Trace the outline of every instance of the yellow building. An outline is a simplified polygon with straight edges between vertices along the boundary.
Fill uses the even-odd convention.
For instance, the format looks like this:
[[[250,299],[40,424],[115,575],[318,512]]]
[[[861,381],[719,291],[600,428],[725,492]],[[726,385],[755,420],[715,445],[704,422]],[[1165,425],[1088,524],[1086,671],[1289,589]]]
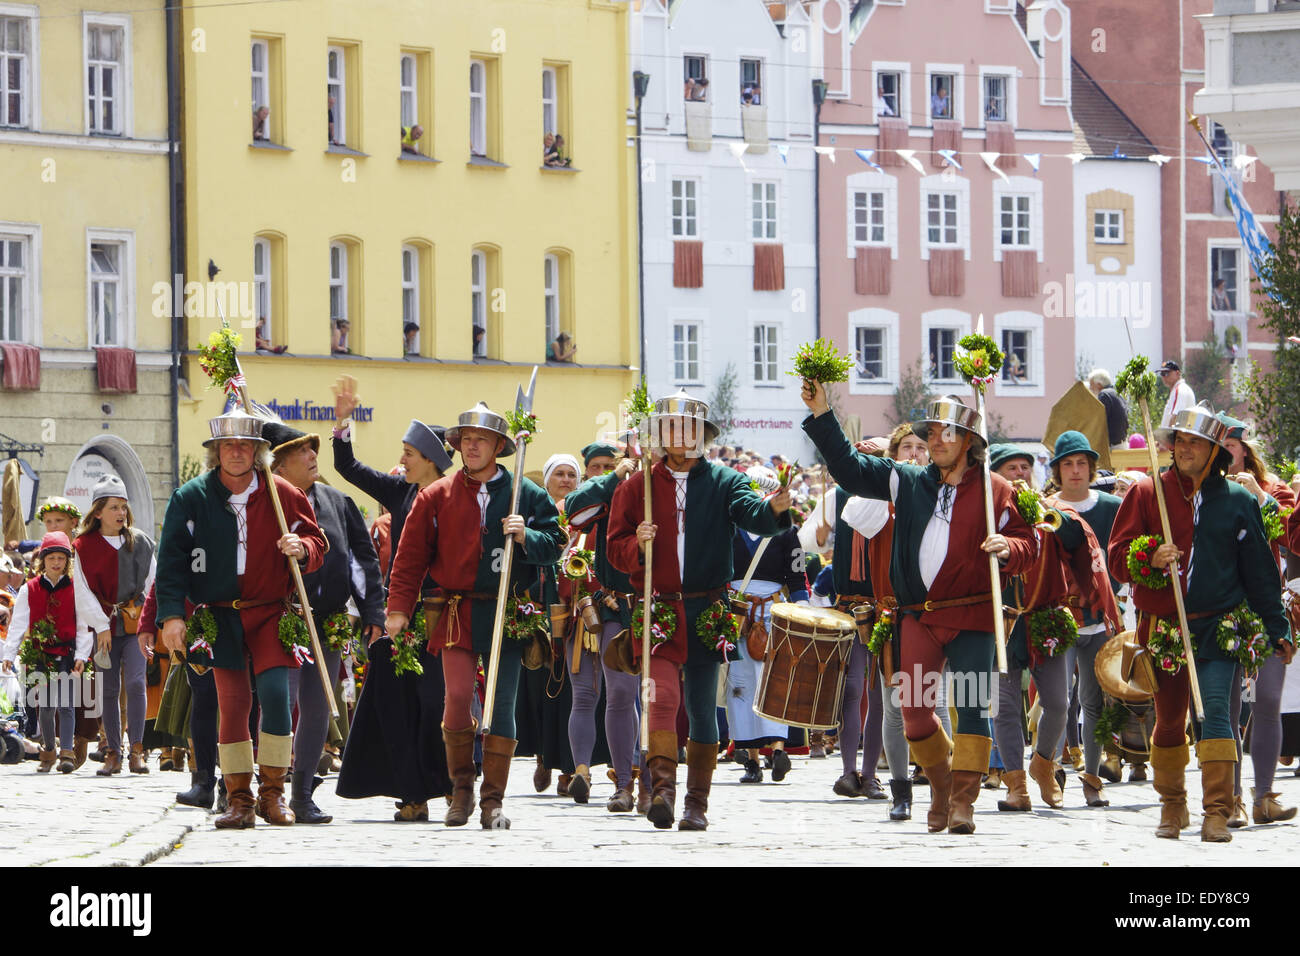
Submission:
[[[0,392],[0,460],[15,448],[39,480],[38,497],[67,494],[85,508],[94,479],[110,470],[126,482],[137,526],[156,531],[173,478],[170,365],[171,329],[167,311],[155,318],[152,289],[170,273],[166,14],[163,7],[122,0],[97,0],[92,9],[66,0],[25,4],[0,1],[0,358],[6,365]]]
[[[599,431],[614,427],[617,406],[636,380],[635,161],[627,124],[626,5],[604,0],[439,0],[431,2],[324,0],[314,4],[190,5],[185,6],[184,119],[188,278],[206,281],[210,260],[221,272],[187,301],[189,347],[205,340],[219,324],[218,302],[244,339],[243,367],[254,400],[275,407],[290,424],[330,437],[333,382],[345,372],[360,380],[357,456],[379,468],[395,463],[410,418],[446,425],[480,399],[504,413],[539,364],[535,410],[541,421],[531,467],[555,451],[576,452]],[[192,399],[179,404],[183,450],[196,449],[221,404],[192,357],[186,365]],[[547,362],[548,344],[563,330],[577,346],[576,362]],[[546,131],[562,135],[568,167],[543,164]],[[338,484],[327,450],[322,449],[322,475]],[[424,135],[403,147],[406,129],[419,125]]]

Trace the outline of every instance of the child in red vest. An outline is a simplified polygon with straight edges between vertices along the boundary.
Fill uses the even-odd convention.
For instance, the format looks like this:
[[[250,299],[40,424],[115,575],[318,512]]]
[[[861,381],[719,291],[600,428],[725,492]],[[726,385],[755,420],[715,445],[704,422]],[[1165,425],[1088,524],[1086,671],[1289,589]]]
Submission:
[[[25,638],[31,643],[33,654],[28,659],[28,683],[39,672],[48,680],[58,675],[81,674],[93,651],[95,630],[104,630],[104,618],[93,601],[78,600],[71,571],[72,548],[64,531],[54,531],[44,535],[39,552],[43,572],[20,587],[13,610],[8,634],[0,651],[0,665],[5,673],[12,673],[20,642]],[[55,766],[55,716],[58,715],[60,749],[57,756],[60,772],[69,773],[74,769],[74,715],[72,683],[66,680],[50,681],[40,703],[40,726],[42,742],[38,772],[47,773]]]

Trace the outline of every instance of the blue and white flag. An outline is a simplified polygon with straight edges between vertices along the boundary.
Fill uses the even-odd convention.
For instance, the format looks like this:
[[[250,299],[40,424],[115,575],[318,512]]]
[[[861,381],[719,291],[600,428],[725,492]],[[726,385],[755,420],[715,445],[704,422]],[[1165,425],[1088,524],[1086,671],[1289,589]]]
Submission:
[[[875,169],[883,171],[881,167],[873,161],[872,157],[875,151],[874,149],[855,149],[854,151],[858,158],[868,165]]]
[[[939,149],[937,151],[940,156],[943,157],[947,164],[952,166],[959,170],[964,169],[956,159],[956,151],[951,149]]]
[[[1243,194],[1240,182],[1230,175],[1216,156],[1206,161],[1212,165],[1227,192],[1233,215],[1238,231],[1249,258],[1251,267],[1258,279],[1261,275],[1261,268],[1265,260],[1273,255],[1273,246],[1265,231],[1256,219]],[[1263,289],[1271,297],[1276,298],[1271,286],[1261,281]]]

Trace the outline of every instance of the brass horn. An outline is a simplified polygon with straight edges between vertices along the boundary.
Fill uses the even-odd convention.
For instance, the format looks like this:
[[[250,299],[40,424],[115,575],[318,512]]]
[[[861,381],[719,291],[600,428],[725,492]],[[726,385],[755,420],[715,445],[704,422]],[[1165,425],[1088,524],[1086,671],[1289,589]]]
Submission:
[[[589,575],[590,569],[589,563],[586,558],[574,551],[565,561],[563,568],[565,575],[572,579],[581,579],[585,578]]]
[[[1017,495],[1025,491],[1034,495],[1037,499],[1041,513],[1039,520],[1035,523],[1035,527],[1041,527],[1052,533],[1059,531],[1063,523],[1063,518],[1060,512],[1052,506],[1048,498],[1034,488],[1027,482],[1022,479],[1018,479],[1011,484]]]

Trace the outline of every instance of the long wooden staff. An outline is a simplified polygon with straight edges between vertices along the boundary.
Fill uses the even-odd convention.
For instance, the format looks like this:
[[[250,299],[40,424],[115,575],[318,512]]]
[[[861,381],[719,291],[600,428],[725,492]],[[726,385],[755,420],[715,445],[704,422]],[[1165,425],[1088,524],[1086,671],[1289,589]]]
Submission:
[[[336,719],[339,715],[333,689],[331,676],[326,674],[321,646],[300,566],[296,559],[289,559],[288,562],[308,630],[312,652],[325,697],[330,709],[331,717]],[[263,465],[262,469],[282,537],[290,533],[269,461]],[[248,393],[247,382],[242,372],[237,353],[231,350],[236,376],[232,383],[221,383],[225,385],[233,384],[237,391],[242,406],[247,414],[254,415]],[[217,302],[222,327],[229,328],[221,302]]]
[[[1000,566],[998,558],[994,553],[987,554],[990,574],[997,670],[1001,674],[1007,673],[1006,640]],[[997,530],[992,492],[991,469],[987,452],[982,463],[985,514],[987,537],[996,534]],[[980,434],[986,450],[988,445],[987,423],[983,382],[977,380],[970,382],[975,390],[980,427]],[[984,335],[983,317],[980,313],[975,334]]]
[[[506,607],[508,602],[514,544],[513,536],[505,536],[501,568],[489,659],[482,724],[483,735],[490,733],[499,667]],[[516,450],[509,515],[518,513],[526,449],[530,436],[527,432],[521,431],[515,434]],[[520,386],[517,394],[516,413],[520,415],[531,413],[537,370],[534,366],[527,395]]]
[[[1176,557],[1170,566],[1173,590],[1193,702],[1198,720],[1204,721],[1204,708],[1195,661],[1195,655],[1191,642],[1189,623],[1186,611],[1178,560]],[[1149,463],[1164,539],[1172,544],[1174,540],[1171,529],[1161,478],[1148,401],[1144,393],[1138,398],[1143,417],[1144,435],[1149,456]],[[1134,347],[1126,316],[1124,325],[1129,334],[1130,348]]]
[[[652,577],[653,559],[653,539],[646,541],[644,557],[643,600],[643,638],[642,651],[640,744],[643,753],[649,753],[649,722],[648,715],[652,686],[650,672],[653,581]],[[642,450],[641,460],[644,494],[644,522],[652,523],[652,487],[651,476],[652,464],[649,441],[645,440]]]

